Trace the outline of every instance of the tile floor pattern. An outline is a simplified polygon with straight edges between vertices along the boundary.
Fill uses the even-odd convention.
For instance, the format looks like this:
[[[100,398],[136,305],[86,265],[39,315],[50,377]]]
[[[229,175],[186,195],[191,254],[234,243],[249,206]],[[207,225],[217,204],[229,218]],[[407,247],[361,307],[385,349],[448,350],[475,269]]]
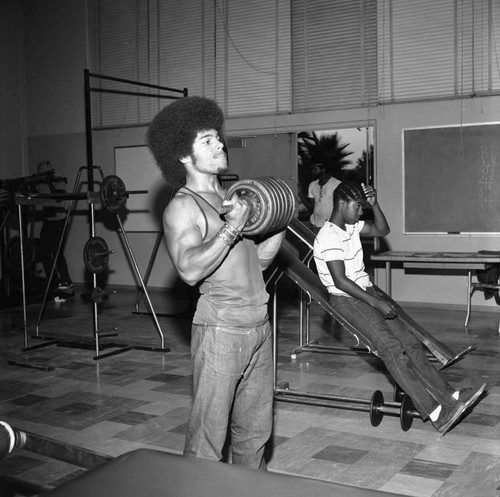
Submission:
[[[136,448],[147,447],[180,453],[183,447],[185,426],[190,407],[191,365],[189,354],[189,320],[160,316],[159,321],[171,352],[132,350],[96,361],[93,350],[66,346],[65,336],[79,336],[92,341],[92,308],[77,297],[61,305],[49,304],[40,326],[41,334],[61,338],[59,346],[53,345],[23,352],[24,338],[22,309],[0,311],[0,419],[19,429],[104,455],[113,457]],[[500,496],[500,337],[497,331],[499,312],[474,312],[468,332],[463,329],[464,309],[440,310],[434,307],[406,306],[407,312],[456,352],[475,342],[478,347],[459,362],[443,371],[447,379],[455,385],[467,385],[473,376],[489,383],[489,393],[470,415],[442,439],[428,422],[415,419],[410,431],[401,431],[399,417],[386,415],[378,427],[371,426],[367,412],[276,402],[274,435],[268,452],[270,470],[302,475],[412,496],[427,497]],[[347,353],[324,354],[305,351],[292,360],[289,352],[298,345],[298,310],[296,292],[285,289],[286,301],[280,301],[278,313],[278,384],[286,382],[295,390],[369,399],[374,390],[381,389],[387,402],[392,400],[393,388],[380,361],[372,356]],[[85,468],[18,448],[0,463],[0,474],[36,485],[39,490],[52,488],[83,472]],[[117,327],[120,340],[129,343],[158,346],[158,336],[149,315],[132,313],[136,290],[122,290],[102,304],[98,316],[100,329]],[[353,340],[335,326],[320,307],[313,303],[311,307],[311,335],[323,345],[354,346]],[[45,342],[32,336],[39,306],[35,304],[28,308],[28,342],[31,347]],[[162,299],[156,295],[156,312],[161,315]]]

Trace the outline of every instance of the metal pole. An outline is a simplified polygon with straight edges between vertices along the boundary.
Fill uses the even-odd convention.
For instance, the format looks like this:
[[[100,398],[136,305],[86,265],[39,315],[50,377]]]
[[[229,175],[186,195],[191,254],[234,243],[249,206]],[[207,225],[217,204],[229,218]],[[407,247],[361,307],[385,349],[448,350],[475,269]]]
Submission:
[[[133,266],[135,270],[137,278],[138,278],[147,301],[156,327],[161,339],[161,348],[164,349],[165,347],[164,336],[159,323],[151,301],[137,263],[127,236],[123,226],[122,222],[118,213],[116,213],[116,218],[118,222],[120,231],[124,241]]]

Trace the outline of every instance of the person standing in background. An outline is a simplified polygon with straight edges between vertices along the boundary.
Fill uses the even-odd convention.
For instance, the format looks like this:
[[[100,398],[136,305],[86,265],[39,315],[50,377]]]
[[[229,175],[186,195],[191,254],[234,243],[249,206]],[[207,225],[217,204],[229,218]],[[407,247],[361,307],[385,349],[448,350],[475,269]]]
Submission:
[[[308,199],[310,200],[312,213],[310,219],[313,226],[320,229],[328,219],[329,220],[333,210],[333,194],[336,188],[341,182],[338,178],[333,177],[328,169],[325,165],[318,165],[319,171],[318,178],[310,183],[308,189]]]

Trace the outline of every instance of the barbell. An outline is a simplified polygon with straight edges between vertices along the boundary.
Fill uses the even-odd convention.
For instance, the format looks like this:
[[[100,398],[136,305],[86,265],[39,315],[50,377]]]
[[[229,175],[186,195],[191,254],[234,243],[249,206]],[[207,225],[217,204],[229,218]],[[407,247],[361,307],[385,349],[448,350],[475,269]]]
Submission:
[[[279,401],[334,408],[364,412],[368,412],[371,424],[374,428],[379,425],[385,415],[400,417],[400,425],[403,431],[408,431],[413,423],[413,419],[421,416],[415,409],[413,402],[408,395],[402,395],[401,402],[385,402],[384,397],[381,391],[377,390],[373,393],[371,399],[365,399],[331,395],[292,391],[287,388],[285,383],[282,388],[275,389],[275,399]]]
[[[227,191],[224,200],[228,200],[236,193],[240,200],[244,201],[249,205],[251,212],[250,218],[244,226],[243,231],[246,235],[262,235],[279,231],[286,227],[291,221],[295,212],[295,198],[293,192],[286,182],[278,178],[266,177],[259,178],[240,180],[234,183]],[[222,215],[231,211],[231,205],[223,205],[219,211]]]
[[[88,200],[89,203],[101,202],[104,208],[111,212],[116,212],[123,206],[124,206],[130,194],[147,194],[149,190],[143,190],[127,191],[123,181],[119,176],[113,175],[108,175],[101,180],[99,192],[54,193],[17,193],[14,201],[18,204],[29,204],[41,200],[52,200],[56,201],[75,200]]]

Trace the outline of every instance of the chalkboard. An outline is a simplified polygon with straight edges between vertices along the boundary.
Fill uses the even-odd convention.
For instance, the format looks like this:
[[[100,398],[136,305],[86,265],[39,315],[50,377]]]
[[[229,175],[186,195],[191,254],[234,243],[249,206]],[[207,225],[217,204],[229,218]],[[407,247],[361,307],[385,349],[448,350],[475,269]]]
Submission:
[[[500,123],[403,130],[404,182],[404,215],[405,233],[500,233]]]

